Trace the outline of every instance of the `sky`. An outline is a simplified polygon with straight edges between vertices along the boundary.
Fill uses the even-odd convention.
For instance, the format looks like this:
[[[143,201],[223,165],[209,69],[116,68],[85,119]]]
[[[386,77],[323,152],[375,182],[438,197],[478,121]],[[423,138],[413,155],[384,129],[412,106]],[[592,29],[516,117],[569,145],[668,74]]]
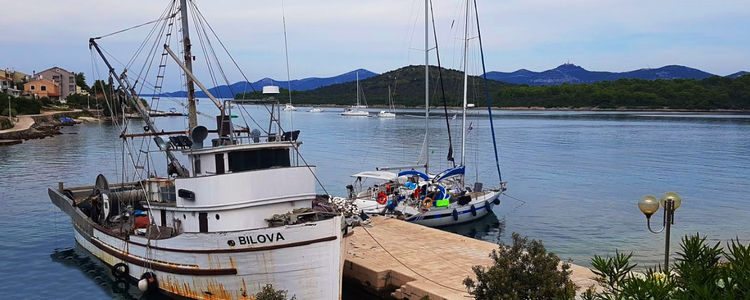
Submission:
[[[540,72],[568,62],[593,71],[625,71],[676,64],[697,68],[718,75],[727,75],[741,70],[750,71],[750,2],[730,0],[698,1],[650,0],[477,0],[487,70],[508,72],[523,68]],[[297,78],[333,76],[359,68],[381,73],[411,64],[424,64],[424,0],[283,0],[249,0],[193,0],[229,50],[248,79],[252,81],[265,77],[283,80],[287,78],[282,15],[286,18],[290,77]],[[87,43],[89,37],[102,35],[157,19],[170,2],[152,0],[104,1],[100,0],[32,1],[0,0],[3,29],[0,35],[0,67],[30,73],[58,65],[70,71],[86,73],[89,81],[105,72],[100,61],[93,59]],[[442,66],[461,69],[465,0],[433,0]],[[108,53],[117,59],[114,63],[119,72],[132,55],[151,27],[143,27],[103,38],[99,42]],[[470,27],[470,72],[480,74],[476,27]],[[242,81],[242,76],[228,59],[219,54],[229,82]],[[196,74],[200,79],[209,77],[205,69],[206,56],[195,48]],[[179,90],[181,83],[176,78],[164,83],[165,91]],[[198,42],[192,30],[194,47]],[[221,52],[220,46],[213,42],[217,52]],[[212,86],[212,80],[205,79],[207,85]],[[430,59],[434,65],[434,50]],[[157,76],[152,72],[145,78]],[[140,66],[131,66],[131,72]]]

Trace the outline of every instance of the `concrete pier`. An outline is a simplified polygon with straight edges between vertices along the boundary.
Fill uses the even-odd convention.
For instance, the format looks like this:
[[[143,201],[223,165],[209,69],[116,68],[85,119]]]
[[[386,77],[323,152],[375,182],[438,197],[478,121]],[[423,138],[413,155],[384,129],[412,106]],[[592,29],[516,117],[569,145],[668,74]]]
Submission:
[[[399,299],[421,299],[426,296],[433,300],[442,299],[471,299],[462,282],[468,276],[474,277],[472,269],[474,265],[492,265],[489,255],[493,249],[498,249],[496,244],[467,237],[390,218],[374,217],[370,226],[354,228],[353,234],[345,237],[344,246],[345,255],[344,276],[347,280],[357,282],[367,289],[383,296],[389,296]],[[571,264],[572,273],[570,278],[581,288],[579,292],[595,284],[594,275],[588,268]]]

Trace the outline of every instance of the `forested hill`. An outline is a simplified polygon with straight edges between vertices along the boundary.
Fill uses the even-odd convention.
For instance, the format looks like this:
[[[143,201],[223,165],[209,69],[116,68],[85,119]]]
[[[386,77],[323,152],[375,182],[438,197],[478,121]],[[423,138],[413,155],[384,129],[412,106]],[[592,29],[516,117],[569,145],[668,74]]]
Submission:
[[[601,108],[605,109],[622,108],[635,108],[658,109],[662,108],[703,110],[718,109],[750,110],[750,74],[735,79],[726,77],[715,76],[699,80],[691,79],[657,80],[629,79],[622,79],[611,82],[599,82],[591,84],[565,84],[557,86],[515,86],[499,91],[493,101],[493,105],[507,107],[535,107],[558,108],[562,107],[577,108]]]
[[[364,95],[363,100],[369,105],[388,105],[388,89],[390,84],[394,105],[411,107],[424,106],[425,83],[424,78],[424,66],[408,66],[375,76],[360,81],[360,87]],[[356,82],[348,82],[323,87],[308,91],[293,91],[292,96],[294,104],[321,104],[354,105],[356,101]],[[447,69],[442,69],[442,75],[445,88],[446,98],[450,106],[460,106],[463,95],[463,73],[457,70]],[[431,105],[442,105],[442,94],[438,79],[438,70],[437,66],[430,66],[430,83]],[[485,103],[484,81],[478,76],[469,76],[470,101],[482,101],[476,103]],[[509,84],[488,80],[489,86],[492,94],[497,94],[501,88],[512,86]],[[238,94],[234,98],[260,98],[259,94]],[[288,99],[287,91],[282,89],[282,94],[278,95],[278,99]]]
[[[539,86],[515,85],[488,80],[493,107],[595,108],[608,109],[620,108],[635,109],[690,109],[699,110],[722,109],[750,110],[750,74],[736,78],[714,76],[702,79],[645,80],[641,79],[621,79],[614,81],[585,84],[565,84],[553,86]],[[391,86],[394,102],[398,106],[416,107],[424,105],[424,66],[408,66],[360,81],[360,85],[368,105],[387,105],[388,86]],[[352,105],[356,102],[356,82],[349,82],[323,87],[308,91],[292,91],[293,103],[302,105],[317,104]],[[458,70],[443,69],[443,78],[448,106],[460,106],[462,95],[463,74]],[[486,103],[484,83],[480,77],[470,76],[469,85],[469,102],[481,107]],[[431,105],[436,106],[442,105],[442,99],[438,82],[438,68],[433,66],[430,70]],[[262,98],[260,94],[238,94],[235,98]],[[285,89],[278,99],[287,99],[288,95]]]

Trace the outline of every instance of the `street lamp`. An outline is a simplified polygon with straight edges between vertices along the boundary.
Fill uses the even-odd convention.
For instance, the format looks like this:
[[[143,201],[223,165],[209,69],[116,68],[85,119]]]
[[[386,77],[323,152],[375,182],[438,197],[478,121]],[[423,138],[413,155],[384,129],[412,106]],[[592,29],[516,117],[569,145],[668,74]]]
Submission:
[[[644,196],[638,203],[638,207],[645,215],[647,219],[647,226],[650,232],[657,234],[660,233],[666,229],[664,272],[665,274],[669,274],[668,268],[669,262],[670,231],[671,227],[674,223],[674,213],[676,209],[680,207],[682,199],[676,192],[666,192],[659,201],[655,196],[649,195]],[[663,217],[663,228],[655,232],[650,225],[650,217],[659,210],[660,204],[665,210]]]

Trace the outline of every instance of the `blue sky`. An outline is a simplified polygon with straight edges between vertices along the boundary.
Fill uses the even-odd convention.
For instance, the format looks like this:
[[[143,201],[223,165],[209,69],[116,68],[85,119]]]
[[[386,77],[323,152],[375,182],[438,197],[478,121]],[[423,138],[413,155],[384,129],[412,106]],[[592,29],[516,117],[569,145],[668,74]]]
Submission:
[[[622,71],[676,64],[685,65],[720,75],[750,69],[750,5],[749,1],[632,0],[628,1],[478,0],[488,71],[512,71],[522,68],[538,71],[549,69],[566,62],[574,63],[590,70]],[[384,72],[409,64],[422,64],[424,55],[417,50],[423,48],[423,0],[376,0],[366,1],[344,0],[285,0],[284,5],[287,22],[291,78],[332,76],[358,68]],[[55,65],[93,77],[92,60],[87,45],[88,38],[156,19],[169,1],[140,0],[118,1],[78,0],[62,1],[22,1],[0,0],[3,11],[3,32],[0,36],[0,66],[26,72],[39,71]],[[251,80],[268,77],[286,79],[281,1],[200,0],[196,2]],[[462,0],[433,0],[443,63],[446,67],[459,68],[463,19]],[[148,30],[143,29],[102,39],[100,44],[122,61],[126,61]],[[238,72],[232,71],[228,62],[224,65],[231,82],[242,80]],[[165,90],[179,90],[179,81],[169,81]],[[197,53],[197,74],[201,76],[202,53]],[[479,73],[475,62],[470,67],[473,73]]]

